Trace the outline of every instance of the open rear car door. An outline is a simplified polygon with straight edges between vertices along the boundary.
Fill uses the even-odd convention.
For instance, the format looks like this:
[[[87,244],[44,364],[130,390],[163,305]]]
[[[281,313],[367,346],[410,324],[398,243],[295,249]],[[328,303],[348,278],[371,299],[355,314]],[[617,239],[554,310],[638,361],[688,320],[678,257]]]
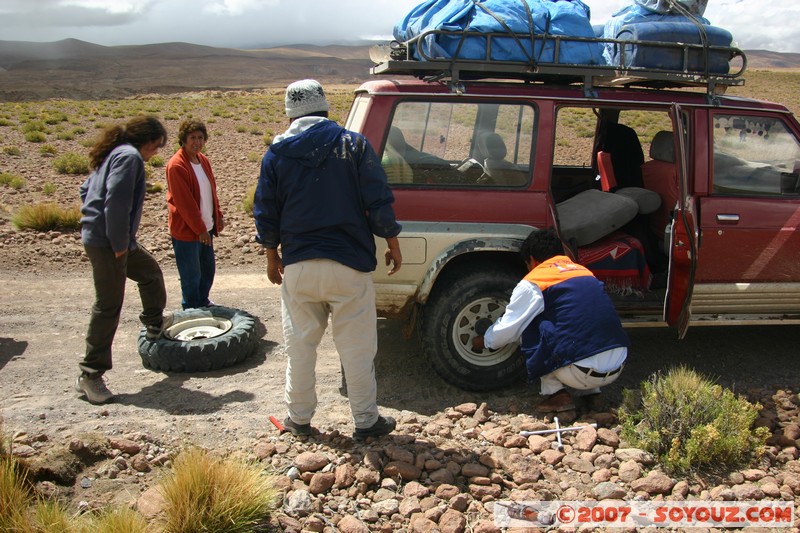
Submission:
[[[687,149],[689,132],[686,122],[686,118],[679,105],[674,104],[670,112],[675,130],[675,158],[678,165],[680,194],[672,222],[669,247],[669,269],[667,290],[664,307],[664,321],[677,328],[679,339],[685,336],[691,316],[691,301],[697,263],[698,233],[695,201],[688,188],[689,170]]]

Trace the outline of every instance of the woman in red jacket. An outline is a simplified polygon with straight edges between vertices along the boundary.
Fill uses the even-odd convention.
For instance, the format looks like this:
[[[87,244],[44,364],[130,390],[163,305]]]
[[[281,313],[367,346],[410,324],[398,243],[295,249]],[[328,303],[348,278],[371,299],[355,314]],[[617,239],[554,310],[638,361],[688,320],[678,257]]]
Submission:
[[[168,223],[181,284],[183,309],[212,306],[209,296],[215,274],[215,258],[212,238],[224,229],[224,224],[216,190],[216,184],[209,160],[202,152],[208,137],[205,123],[194,120],[187,120],[180,125],[178,136],[181,147],[169,161],[166,170],[167,185]]]

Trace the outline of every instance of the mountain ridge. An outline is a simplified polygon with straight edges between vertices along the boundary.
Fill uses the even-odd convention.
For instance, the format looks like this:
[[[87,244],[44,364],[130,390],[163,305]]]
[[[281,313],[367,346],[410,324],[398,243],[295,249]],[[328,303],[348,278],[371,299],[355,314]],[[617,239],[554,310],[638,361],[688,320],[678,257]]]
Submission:
[[[298,44],[256,49],[222,48],[183,42],[174,42],[140,45],[104,46],[73,38],[47,43],[20,41],[0,41],[0,101],[42,100],[53,98],[88,99],[119,98],[151,93],[161,93],[282,87],[295,80],[312,77],[328,84],[358,84],[371,78],[369,48],[378,41],[355,45],[325,45]],[[800,69],[800,54],[753,50],[746,52],[750,69]]]

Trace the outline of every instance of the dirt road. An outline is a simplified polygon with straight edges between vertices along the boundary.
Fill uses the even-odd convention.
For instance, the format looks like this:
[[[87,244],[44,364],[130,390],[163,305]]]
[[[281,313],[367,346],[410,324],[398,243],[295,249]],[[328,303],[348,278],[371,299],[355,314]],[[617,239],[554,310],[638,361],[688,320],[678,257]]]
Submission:
[[[129,284],[120,327],[114,345],[114,369],[107,374],[109,387],[118,395],[115,403],[93,407],[71,390],[84,349],[84,336],[93,295],[88,265],[76,272],[48,275],[0,272],[2,314],[0,318],[0,415],[5,419],[5,431],[23,431],[65,438],[87,430],[113,434],[140,431],[162,436],[169,441],[235,449],[249,445],[259,433],[274,431],[267,416],[285,417],[282,401],[285,359],[281,348],[280,291],[252,266],[239,269],[221,268],[211,296],[217,303],[243,309],[258,317],[263,334],[256,353],[244,363],[230,368],[202,374],[166,374],[145,369],[137,352],[138,322],[138,295],[134,285]],[[674,332],[667,329],[629,329],[633,345],[632,355],[621,378],[606,391],[609,398],[617,402],[624,387],[634,388],[652,372],[671,364],[686,364],[743,393],[750,389],[792,389],[800,380],[797,326],[751,327],[720,327],[691,329],[686,340],[676,341]],[[379,404],[385,413],[396,414],[403,410],[429,415],[464,402],[488,402],[491,408],[526,411],[532,404],[537,390],[524,385],[490,394],[469,393],[447,385],[431,369],[420,353],[417,339],[405,340],[400,323],[381,319],[379,323],[379,351],[376,363],[379,386]],[[340,394],[339,362],[329,333],[324,339],[318,362],[318,392],[320,407],[313,424],[351,432],[353,427],[346,398]],[[178,308],[180,291],[177,276],[165,269],[169,297],[168,308]]]

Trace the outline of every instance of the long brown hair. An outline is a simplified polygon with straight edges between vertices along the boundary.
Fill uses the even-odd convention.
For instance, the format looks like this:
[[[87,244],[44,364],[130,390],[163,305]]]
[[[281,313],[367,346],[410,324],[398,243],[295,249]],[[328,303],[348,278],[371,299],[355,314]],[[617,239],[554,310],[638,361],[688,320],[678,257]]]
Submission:
[[[124,125],[119,124],[111,126],[105,129],[89,152],[91,169],[98,168],[111,151],[119,145],[127,143],[132,145],[138,149],[144,144],[161,139],[161,146],[166,145],[167,137],[166,129],[157,118],[150,116],[139,116],[133,118]]]

